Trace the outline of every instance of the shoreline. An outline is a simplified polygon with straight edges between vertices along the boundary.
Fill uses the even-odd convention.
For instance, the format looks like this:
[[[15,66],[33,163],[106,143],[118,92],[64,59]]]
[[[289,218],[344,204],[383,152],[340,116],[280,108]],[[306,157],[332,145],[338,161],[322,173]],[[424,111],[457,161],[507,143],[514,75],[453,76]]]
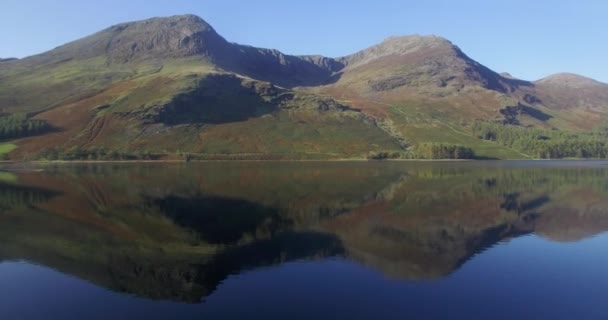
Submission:
[[[16,161],[8,160],[0,161],[0,165],[5,164],[81,164],[114,163],[175,163],[184,163],[223,162],[368,162],[373,163],[396,162],[485,162],[489,163],[494,162],[513,162],[522,161],[545,162],[574,162],[581,161],[585,162],[600,161],[608,161],[608,159],[575,159],[569,158],[567,159],[387,159],[381,160],[359,159],[271,159],[267,160],[251,159],[222,159],[192,160],[188,161],[182,160],[56,160],[48,161],[44,160],[22,161]]]

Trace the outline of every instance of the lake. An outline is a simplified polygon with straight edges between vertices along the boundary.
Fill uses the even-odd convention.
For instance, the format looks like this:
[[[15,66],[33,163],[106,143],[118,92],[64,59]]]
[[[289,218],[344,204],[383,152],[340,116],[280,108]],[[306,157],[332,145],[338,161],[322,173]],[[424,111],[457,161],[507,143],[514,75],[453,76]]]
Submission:
[[[477,162],[247,162],[52,164],[37,166],[7,165],[0,177],[0,318],[9,319],[348,319],[608,319],[608,233],[608,161],[481,161]]]

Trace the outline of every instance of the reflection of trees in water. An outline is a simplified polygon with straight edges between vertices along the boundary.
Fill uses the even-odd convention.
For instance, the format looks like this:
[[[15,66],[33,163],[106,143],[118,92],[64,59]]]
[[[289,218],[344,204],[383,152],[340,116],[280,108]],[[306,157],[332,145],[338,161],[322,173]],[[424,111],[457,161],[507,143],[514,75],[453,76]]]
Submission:
[[[439,168],[434,166],[429,166],[418,169],[412,169],[407,172],[408,178],[407,183],[402,183],[400,192],[392,192],[392,209],[397,212],[408,212],[421,209],[432,210],[447,210],[458,207],[459,203],[470,201],[480,201],[517,193],[522,195],[527,199],[522,201],[530,202],[527,196],[543,197],[552,194],[562,194],[566,189],[586,188],[593,192],[608,196],[608,170],[595,168],[520,168],[482,167],[478,168],[470,167]],[[537,199],[546,205],[550,199]]]
[[[509,193],[504,195],[504,203],[500,204],[500,208],[510,212],[516,212],[519,214],[538,208],[550,202],[550,198],[546,195],[542,195],[526,201],[521,199],[521,193]]]
[[[29,207],[46,201],[57,194],[56,193],[39,188],[26,187],[8,184],[0,184],[0,212],[3,211],[20,207]]]

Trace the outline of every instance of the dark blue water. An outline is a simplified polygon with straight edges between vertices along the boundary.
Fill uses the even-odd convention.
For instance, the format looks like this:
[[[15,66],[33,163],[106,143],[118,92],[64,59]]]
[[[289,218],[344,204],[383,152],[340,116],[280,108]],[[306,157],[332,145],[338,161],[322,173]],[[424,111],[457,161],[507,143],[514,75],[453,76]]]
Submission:
[[[608,259],[608,170],[599,163],[543,167],[515,164],[328,164],[212,164],[165,167],[63,167],[19,173],[1,184],[0,251],[0,312],[3,319],[241,319],[246,318],[277,319],[607,319]]]

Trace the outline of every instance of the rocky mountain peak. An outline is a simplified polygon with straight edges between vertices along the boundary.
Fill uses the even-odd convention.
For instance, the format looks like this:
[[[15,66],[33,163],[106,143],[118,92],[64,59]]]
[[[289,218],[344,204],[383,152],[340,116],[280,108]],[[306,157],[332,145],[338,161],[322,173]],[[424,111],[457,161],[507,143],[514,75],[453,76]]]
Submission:
[[[147,56],[183,56],[198,55],[213,56],[216,50],[220,50],[228,44],[211,26],[202,19],[193,15],[182,15],[163,18],[154,18],[142,21],[114,26],[107,30],[115,34],[108,44],[107,51],[111,58],[119,62]]]
[[[218,55],[217,51],[224,50],[229,44],[207,23],[202,19],[194,15],[180,15],[161,18],[154,18],[133,22],[123,23],[115,25],[92,35],[59,47],[47,53],[45,58],[56,60],[75,59],[86,59],[101,56],[107,57],[109,63],[126,63],[131,61],[152,58],[159,58],[182,57],[197,55],[211,56]]]

